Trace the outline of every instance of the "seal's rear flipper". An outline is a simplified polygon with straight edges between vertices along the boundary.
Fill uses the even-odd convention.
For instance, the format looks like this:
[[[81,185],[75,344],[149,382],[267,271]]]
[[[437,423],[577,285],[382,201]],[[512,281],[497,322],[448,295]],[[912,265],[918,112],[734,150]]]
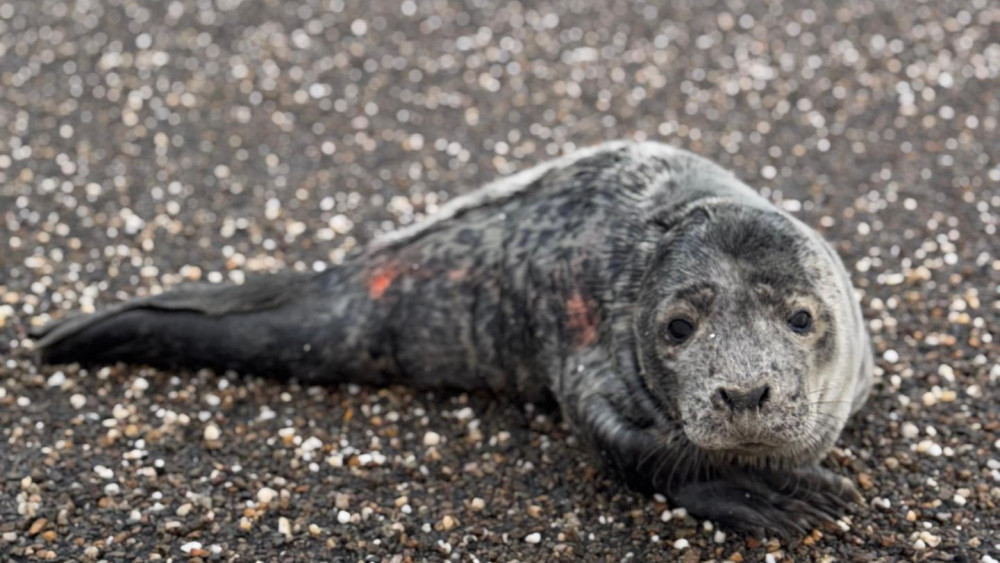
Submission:
[[[240,286],[190,285],[166,294],[133,300],[98,314],[74,316],[53,322],[32,333],[41,362],[52,364],[76,362],[87,365],[121,362],[146,364],[158,367],[206,367],[258,372],[266,371],[284,373],[302,365],[302,349],[311,342],[309,326],[296,312],[301,297],[310,293],[314,278],[300,273],[255,278]]]

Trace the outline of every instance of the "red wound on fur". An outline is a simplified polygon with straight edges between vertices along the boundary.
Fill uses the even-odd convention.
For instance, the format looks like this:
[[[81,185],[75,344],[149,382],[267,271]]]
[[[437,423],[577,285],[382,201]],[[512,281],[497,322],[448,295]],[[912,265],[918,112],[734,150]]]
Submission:
[[[369,279],[368,285],[369,295],[372,299],[380,299],[391,286],[396,278],[400,273],[392,264],[379,267]]]
[[[593,303],[585,299],[576,289],[566,303],[567,318],[568,326],[574,334],[576,347],[583,348],[597,341],[598,334]]]

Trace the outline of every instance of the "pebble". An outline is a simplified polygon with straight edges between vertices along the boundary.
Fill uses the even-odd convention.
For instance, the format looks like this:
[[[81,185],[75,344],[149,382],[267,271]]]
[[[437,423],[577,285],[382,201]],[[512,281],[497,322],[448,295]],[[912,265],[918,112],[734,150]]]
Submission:
[[[278,524],[279,533],[283,535],[288,539],[292,539],[292,530],[290,522],[287,517],[280,517]]]
[[[931,548],[936,548],[941,542],[941,538],[937,536],[926,531],[924,531],[919,534],[919,541],[921,541]]]
[[[524,541],[530,544],[537,544],[541,542],[542,538],[540,533],[535,532],[525,536]]]
[[[270,504],[278,496],[278,492],[271,488],[267,487],[263,487],[257,492],[256,497],[259,503],[264,504]]]
[[[190,553],[195,550],[199,550],[202,549],[202,543],[197,541],[192,541],[181,545],[180,549],[185,553]]]
[[[213,423],[206,426],[204,430],[203,436],[205,441],[212,442],[218,441],[221,436],[221,429],[215,424]]]
[[[932,457],[938,457],[942,455],[943,451],[942,447],[938,444],[930,440],[923,440],[918,444],[916,449],[918,453],[926,454]]]
[[[343,524],[347,524],[351,522],[351,513],[344,510],[340,510],[337,514],[337,519],[338,523]]]
[[[479,497],[474,497],[470,503],[471,510],[475,512],[479,512],[486,508],[486,504],[485,500]]]
[[[919,436],[919,428],[914,424],[910,422],[906,422],[902,424],[901,430],[902,436],[907,439],[913,439]]]
[[[676,540],[673,544],[674,549],[680,550],[684,550],[689,548],[691,543],[686,539],[683,538]]]
[[[81,409],[85,406],[87,402],[87,398],[81,394],[77,393],[70,396],[70,403],[73,408],[77,410]]]
[[[423,441],[423,445],[427,447],[433,447],[439,445],[441,441],[441,437],[437,432],[429,431],[424,434]]]
[[[57,371],[50,376],[47,381],[48,387],[53,388],[61,387],[66,381],[66,377],[63,371]]]

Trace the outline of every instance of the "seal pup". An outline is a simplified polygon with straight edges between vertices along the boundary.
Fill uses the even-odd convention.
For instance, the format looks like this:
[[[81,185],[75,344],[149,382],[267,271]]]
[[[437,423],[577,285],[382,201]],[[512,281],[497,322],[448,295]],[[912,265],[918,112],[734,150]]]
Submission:
[[[262,276],[239,286],[191,285],[160,295],[133,300],[99,313],[56,321],[35,333],[41,362],[96,364],[123,362],[164,367],[210,367],[317,383],[406,384],[420,388],[488,389],[533,401],[555,400],[582,440],[634,489],[662,493],[694,514],[732,527],[790,534],[838,517],[858,495],[851,483],[818,465],[869,391],[872,375],[871,346],[847,272],[831,247],[815,231],[774,206],[714,162],[660,143],[617,141],[579,151],[503,179],[445,204],[436,216],[377,241],[339,265],[320,273]]]

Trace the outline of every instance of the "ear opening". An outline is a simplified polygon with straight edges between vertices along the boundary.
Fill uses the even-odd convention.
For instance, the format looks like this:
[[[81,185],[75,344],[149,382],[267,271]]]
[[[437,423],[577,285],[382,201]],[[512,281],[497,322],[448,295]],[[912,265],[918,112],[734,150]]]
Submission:
[[[666,231],[670,231],[682,223],[689,224],[698,224],[706,222],[712,218],[714,206],[729,201],[723,198],[705,198],[683,205],[677,206],[663,205],[652,210],[649,217],[649,221],[661,227]]]

